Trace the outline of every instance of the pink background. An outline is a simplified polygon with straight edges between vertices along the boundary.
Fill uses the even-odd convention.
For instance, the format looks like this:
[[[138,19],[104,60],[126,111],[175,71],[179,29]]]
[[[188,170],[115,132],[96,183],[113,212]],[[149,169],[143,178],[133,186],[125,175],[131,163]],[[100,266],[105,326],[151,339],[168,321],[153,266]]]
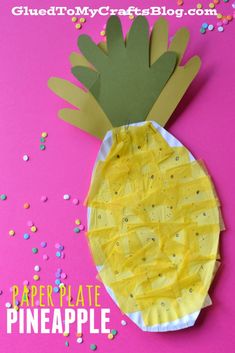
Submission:
[[[5,303],[10,300],[10,287],[15,283],[21,285],[26,278],[33,284],[34,265],[38,264],[42,267],[40,284],[53,283],[55,270],[60,266],[68,275],[67,284],[98,284],[95,271],[83,231],[77,236],[73,232],[75,218],[79,218],[86,224],[86,210],[82,205],[88,189],[92,169],[100,144],[98,140],[67,124],[57,118],[57,110],[68,105],[50,92],[46,85],[49,76],[59,76],[75,82],[70,72],[68,56],[76,47],[78,33],[90,33],[97,41],[101,39],[99,33],[106,21],[103,16],[88,20],[81,32],[77,31],[68,16],[48,17],[12,17],[10,10],[13,5],[26,5],[39,7],[55,5],[55,1],[18,1],[6,0],[0,4],[0,51],[1,55],[0,78],[0,193],[6,193],[9,199],[0,202],[0,289],[4,290],[0,298],[0,352],[18,353],[31,351],[49,353],[67,351],[63,335],[6,335],[5,330]],[[227,353],[233,353],[235,348],[234,321],[235,316],[234,291],[235,204],[234,199],[235,180],[234,155],[235,145],[234,132],[234,65],[235,61],[234,38],[234,22],[226,26],[224,33],[210,32],[203,36],[199,32],[200,25],[206,21],[216,24],[216,18],[186,16],[180,19],[169,17],[171,35],[182,25],[190,27],[191,39],[185,59],[196,53],[201,56],[203,63],[200,73],[177,109],[168,129],[189,148],[197,158],[202,158],[206,163],[213,178],[220,196],[227,230],[221,236],[222,264],[211,291],[213,306],[203,310],[195,327],[178,332],[161,334],[144,333],[129,320],[125,328],[119,323],[123,317],[102,286],[101,305],[111,309],[111,328],[116,328],[119,332],[114,341],[109,341],[105,335],[91,335],[85,330],[83,345],[78,345],[73,332],[69,338],[71,352],[89,352],[89,343],[96,343],[99,352],[128,353],[165,352],[185,353],[189,352],[218,353],[223,350]],[[176,1],[128,1],[121,0],[112,6],[125,7],[135,4],[144,7],[162,5],[176,8]],[[28,229],[26,223],[32,219],[38,227],[38,232],[25,242],[23,235]],[[65,247],[66,258],[62,260],[55,258],[55,242],[61,242]],[[75,2],[63,0],[56,0],[56,6],[87,5],[86,1]],[[37,255],[32,255],[31,248],[44,240],[48,242],[47,250],[40,249]],[[48,135],[45,152],[39,150],[41,131],[48,131]],[[71,201],[64,201],[63,196],[66,192],[81,200],[80,206],[74,206]],[[222,4],[218,9],[224,9],[225,14],[232,13],[231,1],[227,4]],[[113,3],[110,1],[93,1],[92,7]],[[185,7],[194,7],[197,1],[186,1]],[[43,204],[40,200],[41,195],[48,195],[48,202]],[[26,153],[31,157],[28,163],[23,162],[22,157]],[[42,260],[43,252],[50,256],[48,263]],[[15,229],[15,237],[9,237],[8,229]],[[32,205],[28,211],[23,208],[24,201]],[[123,20],[126,29],[130,23],[128,18]],[[151,24],[156,18],[149,18]]]

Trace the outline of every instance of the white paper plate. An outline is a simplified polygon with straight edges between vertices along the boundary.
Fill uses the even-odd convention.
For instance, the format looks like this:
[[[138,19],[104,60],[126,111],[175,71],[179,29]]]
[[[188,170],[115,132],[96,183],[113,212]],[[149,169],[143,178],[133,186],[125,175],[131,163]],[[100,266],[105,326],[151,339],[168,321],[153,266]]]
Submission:
[[[193,326],[200,312],[200,310],[185,316],[177,320],[165,323],[152,326],[145,326],[140,311],[130,314],[126,314],[132,321],[144,331],[153,332],[162,332],[178,330]],[[94,167],[93,172],[94,172],[96,165],[98,161],[104,161],[109,152],[112,145],[112,131],[108,131],[104,138],[103,142],[100,148]],[[179,147],[184,145],[179,141],[165,129],[155,122],[151,121],[152,125],[160,132],[163,137],[171,147]],[[113,292],[109,287],[105,286],[107,291],[117,305],[118,305],[115,296]],[[211,299],[207,296],[203,307],[211,305]],[[89,231],[90,219],[90,208],[88,208],[87,216],[88,218],[88,229]],[[139,126],[144,124],[147,122],[143,122],[135,124],[131,124],[131,126]],[[190,161],[196,160],[190,152],[189,151]],[[99,273],[102,267],[99,265],[97,269]]]

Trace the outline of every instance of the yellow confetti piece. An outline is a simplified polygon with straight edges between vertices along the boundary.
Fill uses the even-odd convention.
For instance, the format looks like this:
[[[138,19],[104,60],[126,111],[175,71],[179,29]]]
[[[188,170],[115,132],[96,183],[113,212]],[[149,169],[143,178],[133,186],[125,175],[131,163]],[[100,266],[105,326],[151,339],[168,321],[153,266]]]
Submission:
[[[82,28],[82,25],[79,23],[78,22],[75,26],[75,28],[79,30],[80,29]]]

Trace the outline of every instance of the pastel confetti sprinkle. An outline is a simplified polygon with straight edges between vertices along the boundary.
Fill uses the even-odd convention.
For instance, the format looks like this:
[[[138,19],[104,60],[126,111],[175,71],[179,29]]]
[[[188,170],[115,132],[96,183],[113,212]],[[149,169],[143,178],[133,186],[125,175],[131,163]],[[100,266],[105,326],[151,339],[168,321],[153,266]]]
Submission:
[[[24,239],[26,240],[30,239],[30,235],[27,233],[26,232],[23,236]]]
[[[68,194],[64,194],[63,197],[64,200],[69,200],[70,199],[70,195]]]
[[[40,150],[42,150],[42,151],[46,149],[46,146],[43,144],[40,145]]]
[[[41,202],[46,202],[48,200],[47,196],[43,195],[42,197],[41,195]]]
[[[76,198],[74,198],[73,201],[72,201],[74,205],[78,205],[79,204],[79,200]]]
[[[14,236],[15,234],[15,232],[12,228],[10,231],[9,229],[9,234],[10,236]]]
[[[29,156],[26,154],[24,155],[23,155],[22,159],[23,157],[23,161],[27,162],[29,160]]]
[[[184,3],[184,1],[182,0],[177,0],[177,4],[178,6],[182,6]]]
[[[4,201],[7,199],[7,195],[5,194],[1,194],[0,197],[1,200]]]
[[[202,26],[202,28],[207,29],[208,28],[208,24],[207,23],[203,23]]]
[[[91,344],[90,347],[91,350],[94,351],[97,349],[97,345],[95,344]]]

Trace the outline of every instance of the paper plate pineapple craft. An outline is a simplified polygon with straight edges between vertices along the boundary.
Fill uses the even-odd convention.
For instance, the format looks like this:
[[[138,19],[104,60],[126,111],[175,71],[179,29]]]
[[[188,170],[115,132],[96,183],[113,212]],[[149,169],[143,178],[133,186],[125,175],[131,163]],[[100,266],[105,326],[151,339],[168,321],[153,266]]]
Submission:
[[[76,78],[86,87],[86,91],[62,79],[52,77],[49,81],[49,87],[58,95],[79,109],[64,109],[59,112],[61,118],[100,138],[104,138],[96,161],[86,202],[88,209],[88,238],[91,251],[101,279],[109,293],[120,308],[125,313],[140,327],[146,331],[166,331],[180,329],[194,325],[201,309],[210,304],[208,293],[219,259],[218,246],[221,223],[219,203],[211,180],[201,162],[197,161],[183,145],[163,128],[183,95],[200,68],[200,59],[196,56],[190,59],[185,66],[179,66],[189,38],[188,30],[183,28],[178,31],[168,47],[168,24],[164,19],[160,19],[155,23],[150,37],[147,20],[143,17],[136,17],[127,36],[124,40],[119,17],[111,17],[108,21],[106,30],[107,42],[96,46],[88,36],[79,36],[78,45],[83,55],[75,53],[71,54],[72,71]]]

